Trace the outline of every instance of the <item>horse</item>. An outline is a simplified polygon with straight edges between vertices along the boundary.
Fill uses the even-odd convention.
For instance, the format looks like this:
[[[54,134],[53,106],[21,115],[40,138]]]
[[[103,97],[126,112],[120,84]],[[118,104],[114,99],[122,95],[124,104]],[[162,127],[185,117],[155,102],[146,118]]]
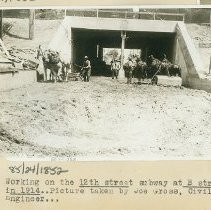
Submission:
[[[181,77],[181,67],[179,65],[175,64],[171,64],[169,67],[169,72],[170,76],[177,76]]]
[[[151,78],[156,74],[160,73],[161,69],[162,62],[158,59],[156,58],[152,55],[150,55],[147,60],[148,72],[148,77]]]
[[[169,69],[171,64],[167,59],[163,59],[160,66],[160,74],[170,76]]]
[[[138,81],[138,83],[141,83],[141,79],[145,80],[143,79],[147,78],[147,68],[148,70],[147,66],[146,62],[145,62],[140,59],[138,59],[137,62],[136,66],[134,70],[135,72],[135,76],[137,77]]]
[[[165,53],[164,55],[164,59],[162,61],[161,68],[161,72],[168,75],[169,77],[173,76],[177,76],[177,74],[180,78],[181,76],[181,69],[179,65],[171,63],[166,57]]]
[[[125,72],[125,76],[127,79],[127,84],[131,84],[132,83],[132,79],[134,75],[134,71],[136,67],[136,62],[133,62],[131,58],[129,58],[127,62],[123,65],[123,68]]]
[[[39,57],[42,57],[42,59],[44,70],[44,81],[47,81],[47,69],[51,70],[50,71],[50,75],[51,75],[54,82],[57,82],[58,79],[65,81],[67,81],[68,73],[68,72],[71,68],[71,63],[67,61],[61,59],[61,58],[58,52],[53,51],[49,50],[42,51],[41,46],[39,46],[39,48],[37,52],[37,57],[35,58],[39,59]]]
[[[68,79],[68,75],[70,71],[71,73],[72,67],[72,66],[71,62],[65,61],[66,60],[61,60],[62,66],[62,67],[61,71],[62,69],[61,73],[60,77],[61,77],[63,81],[67,81]]]
[[[47,69],[49,69],[51,73],[52,79],[56,84],[57,81],[60,76],[60,75],[62,71],[62,63],[59,57],[59,53],[58,55],[57,51],[55,55],[52,51],[48,50],[45,50],[47,51],[43,52],[42,57],[44,69],[44,81],[47,81]]]

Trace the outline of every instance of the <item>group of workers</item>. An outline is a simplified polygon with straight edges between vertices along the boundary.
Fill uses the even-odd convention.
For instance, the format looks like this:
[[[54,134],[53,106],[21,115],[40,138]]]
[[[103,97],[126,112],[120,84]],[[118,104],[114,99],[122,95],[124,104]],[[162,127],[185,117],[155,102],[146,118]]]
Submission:
[[[44,81],[48,80],[47,79],[47,69],[50,69],[50,77],[54,75],[54,80],[56,81],[60,72],[63,72],[66,68],[66,72],[70,67],[71,69],[71,64],[67,65],[66,66],[66,62],[61,59],[59,53],[55,51],[51,50],[42,50],[41,46],[40,44],[36,52],[36,55],[37,63],[38,61],[42,70],[42,65],[44,68]],[[85,82],[89,82],[90,80],[92,65],[91,67],[91,62],[88,57],[89,56],[84,56],[83,63],[81,67],[80,65],[80,75],[83,81]],[[121,70],[121,65],[120,61],[116,58],[113,58],[111,62],[110,63],[110,70],[112,78],[113,80],[114,78],[118,79],[120,68]],[[65,74],[65,78],[67,79],[67,71]],[[129,59],[129,66],[131,64],[132,67],[132,64]],[[41,69],[40,72],[42,72]]]
[[[91,63],[87,56],[85,56],[84,59],[83,64],[81,70],[81,75],[83,79],[85,82],[89,82],[91,74]],[[113,58],[110,64],[111,64],[110,67],[112,79],[118,79],[119,72],[121,68],[121,64],[119,60],[115,58]],[[131,71],[127,72],[129,73],[124,75],[127,77],[127,83],[131,83],[132,81],[132,77],[133,75],[132,71],[135,65],[133,60],[129,56],[127,64],[129,68]]]

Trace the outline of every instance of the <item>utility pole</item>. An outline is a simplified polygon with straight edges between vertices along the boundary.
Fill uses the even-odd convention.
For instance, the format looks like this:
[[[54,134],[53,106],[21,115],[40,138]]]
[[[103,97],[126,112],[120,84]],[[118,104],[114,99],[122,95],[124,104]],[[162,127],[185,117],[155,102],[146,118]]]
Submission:
[[[3,37],[3,10],[0,10],[0,38],[2,41]]]
[[[29,39],[32,40],[34,39],[34,28],[35,14],[35,10],[34,9],[30,9],[29,12]]]

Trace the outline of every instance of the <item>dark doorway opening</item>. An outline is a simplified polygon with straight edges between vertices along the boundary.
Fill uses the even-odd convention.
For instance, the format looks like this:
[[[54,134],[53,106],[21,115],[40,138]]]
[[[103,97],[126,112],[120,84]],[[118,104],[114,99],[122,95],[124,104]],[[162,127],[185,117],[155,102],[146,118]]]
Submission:
[[[105,63],[103,59],[103,48],[121,48],[121,31],[97,30],[73,28],[71,32],[72,32],[73,57],[72,58],[73,62],[78,65],[82,65],[84,56],[87,55],[91,61],[92,67],[92,75],[100,75],[109,76],[111,72],[110,71],[110,66]],[[163,59],[165,53],[170,62],[174,60],[175,42],[176,33],[147,32],[127,31],[127,37],[125,47],[127,49],[140,49],[142,53],[141,54],[142,59],[146,60],[148,56],[152,54],[155,57],[159,59]]]

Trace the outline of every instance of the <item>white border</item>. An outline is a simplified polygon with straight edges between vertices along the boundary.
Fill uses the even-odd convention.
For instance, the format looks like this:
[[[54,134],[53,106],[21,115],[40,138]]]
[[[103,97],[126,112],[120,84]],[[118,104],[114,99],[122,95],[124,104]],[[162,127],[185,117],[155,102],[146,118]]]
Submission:
[[[21,6],[9,6],[5,7],[0,6],[0,9],[6,10],[7,9],[45,9],[96,9],[111,9],[109,8],[116,9],[135,8],[143,8],[145,9],[158,8],[162,9],[163,8],[171,9],[176,8],[211,8],[211,4],[203,5],[196,4],[192,5],[169,5],[165,4],[167,5],[133,5],[115,6],[65,6],[67,5],[59,6]],[[197,2],[199,1],[201,0],[197,0]]]

